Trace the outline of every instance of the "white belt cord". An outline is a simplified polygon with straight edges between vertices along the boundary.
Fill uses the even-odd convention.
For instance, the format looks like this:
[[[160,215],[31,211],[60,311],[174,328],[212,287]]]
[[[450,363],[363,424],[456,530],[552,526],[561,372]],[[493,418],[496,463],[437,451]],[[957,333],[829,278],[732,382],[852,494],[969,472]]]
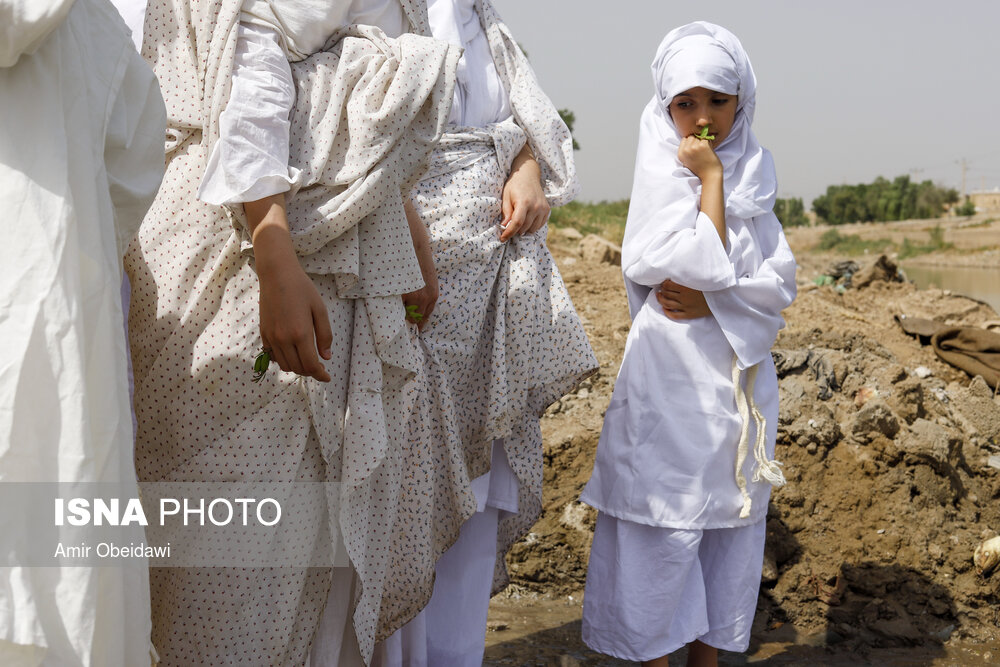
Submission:
[[[764,480],[776,487],[784,486],[786,480],[780,468],[781,462],[767,459],[766,446],[766,421],[753,399],[753,395],[759,364],[754,365],[747,370],[747,393],[743,391],[741,379],[742,372],[739,368],[736,355],[733,355],[732,372],[736,404],[742,423],[741,435],[737,450],[735,469],[735,478],[743,499],[743,505],[739,515],[741,519],[750,517],[752,501],[747,488],[747,481],[742,469],[749,451],[749,422],[752,414],[756,429],[756,439],[753,454],[757,464],[753,477],[754,482]]]

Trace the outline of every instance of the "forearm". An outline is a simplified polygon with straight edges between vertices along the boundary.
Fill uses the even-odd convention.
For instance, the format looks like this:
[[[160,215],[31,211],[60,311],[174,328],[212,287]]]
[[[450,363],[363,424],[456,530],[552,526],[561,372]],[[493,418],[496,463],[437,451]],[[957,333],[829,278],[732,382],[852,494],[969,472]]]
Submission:
[[[430,237],[426,224],[421,220],[409,198],[404,197],[404,209],[410,232],[413,245],[425,282],[428,283],[431,276],[436,276],[433,260],[433,255]]]
[[[285,197],[283,193],[269,196],[243,204],[251,234],[258,275],[269,275],[292,262],[297,263],[297,259],[292,242],[285,207]]]
[[[512,162],[508,180],[516,175],[524,174],[541,183],[541,169],[529,145],[526,141],[524,145]]]
[[[708,216],[712,222],[718,234],[724,248],[727,248],[727,239],[725,213],[725,206],[722,173],[712,173],[702,178],[702,189],[700,205],[701,212]]]

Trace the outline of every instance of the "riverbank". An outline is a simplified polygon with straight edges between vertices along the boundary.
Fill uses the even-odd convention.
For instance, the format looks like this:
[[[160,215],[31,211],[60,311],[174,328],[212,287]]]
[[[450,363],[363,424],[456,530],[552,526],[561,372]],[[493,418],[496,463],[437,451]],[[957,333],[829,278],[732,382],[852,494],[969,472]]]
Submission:
[[[1000,575],[979,577],[972,566],[973,549],[1000,528],[1000,471],[988,465],[989,457],[1000,453],[1000,405],[991,392],[903,333],[892,317],[900,314],[974,326],[999,317],[992,307],[943,290],[920,290],[910,284],[878,281],[863,289],[842,290],[812,284],[838,256],[810,251],[806,234],[791,230],[800,264],[800,297],[785,314],[788,325],[774,348],[783,356],[778,458],[785,462],[790,484],[773,495],[769,516],[768,563],[754,627],[753,659],[768,664],[795,664],[805,660],[821,664],[993,664],[999,660]],[[550,231],[550,244],[602,366],[601,371],[549,410],[543,421],[546,470],[543,516],[527,539],[514,546],[509,561],[515,584],[491,604],[488,665],[625,665],[587,651],[579,641],[579,609],[594,518],[593,510],[575,501],[590,473],[597,440],[630,324],[615,249],[565,227]],[[723,664],[744,664],[744,656],[727,656]]]

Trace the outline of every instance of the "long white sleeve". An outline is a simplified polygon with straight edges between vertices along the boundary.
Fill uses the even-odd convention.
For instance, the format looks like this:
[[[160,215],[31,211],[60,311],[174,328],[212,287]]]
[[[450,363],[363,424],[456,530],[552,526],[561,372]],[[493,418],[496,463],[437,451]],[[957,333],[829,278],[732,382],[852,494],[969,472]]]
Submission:
[[[297,170],[289,167],[289,115],[295,99],[294,85],[289,64],[277,33],[269,28],[241,23],[239,27],[235,68],[229,103],[220,117],[220,138],[213,148],[197,197],[208,203],[217,205],[241,203],[292,190]]]
[[[777,219],[772,213],[755,219],[745,230],[753,233],[756,241],[754,246],[761,254],[761,261],[743,262],[737,260],[738,274],[736,284],[725,289],[704,292],[707,303],[737,356],[741,367],[746,368],[762,361],[768,354],[784,322],[781,312],[791,304],[797,293],[795,278],[796,262]],[[754,269],[738,270],[742,267],[755,266]]]

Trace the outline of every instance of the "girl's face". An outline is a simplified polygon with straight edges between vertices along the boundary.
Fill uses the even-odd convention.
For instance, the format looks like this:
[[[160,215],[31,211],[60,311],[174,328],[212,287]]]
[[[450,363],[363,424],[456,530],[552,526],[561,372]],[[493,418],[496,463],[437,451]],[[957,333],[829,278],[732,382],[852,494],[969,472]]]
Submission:
[[[697,135],[705,125],[709,128],[709,134],[715,136],[714,145],[719,145],[730,133],[734,124],[738,100],[737,96],[710,90],[702,87],[694,87],[675,96],[666,108],[681,137]]]

